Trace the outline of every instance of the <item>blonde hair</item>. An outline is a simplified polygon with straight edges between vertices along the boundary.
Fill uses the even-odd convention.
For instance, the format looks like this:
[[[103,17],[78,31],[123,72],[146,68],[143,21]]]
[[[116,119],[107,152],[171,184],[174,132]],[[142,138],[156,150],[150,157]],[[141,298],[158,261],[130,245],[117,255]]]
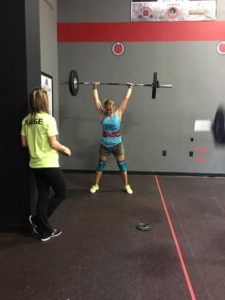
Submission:
[[[114,110],[115,108],[115,102],[112,100],[108,98],[107,98],[103,101],[103,105],[105,109],[107,106],[113,106]]]
[[[30,112],[32,117],[34,117],[36,113],[42,112],[49,113],[48,104],[48,98],[47,91],[41,88],[35,88],[31,91],[30,98]]]

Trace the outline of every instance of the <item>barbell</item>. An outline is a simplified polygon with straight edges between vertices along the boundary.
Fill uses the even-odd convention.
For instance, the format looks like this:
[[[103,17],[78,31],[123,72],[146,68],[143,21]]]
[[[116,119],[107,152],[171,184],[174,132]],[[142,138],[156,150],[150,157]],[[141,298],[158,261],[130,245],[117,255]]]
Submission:
[[[71,70],[69,73],[68,83],[69,85],[69,89],[72,96],[76,96],[78,93],[80,84],[81,85],[93,85],[94,82],[87,81],[85,82],[81,82],[80,83],[78,74],[76,70]],[[170,84],[165,84],[161,85],[158,80],[157,77],[157,72],[154,72],[153,77],[153,81],[154,82],[145,84],[146,83],[133,83],[133,86],[138,86],[143,87],[141,86],[147,87],[151,87],[152,89],[152,99],[155,99],[156,97],[156,92],[157,88],[171,88],[174,86]],[[110,83],[101,82],[100,85],[108,85],[125,86],[128,84],[126,83],[108,82]]]

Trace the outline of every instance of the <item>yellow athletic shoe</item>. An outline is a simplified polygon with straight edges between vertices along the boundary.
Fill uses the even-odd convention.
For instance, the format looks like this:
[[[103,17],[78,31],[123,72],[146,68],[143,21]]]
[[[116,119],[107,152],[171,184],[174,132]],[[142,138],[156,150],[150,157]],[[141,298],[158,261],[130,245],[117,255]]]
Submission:
[[[130,185],[128,184],[124,186],[124,190],[129,194],[133,194],[133,191]]]
[[[94,193],[99,190],[99,185],[95,184],[91,186],[93,187],[90,188],[90,192],[93,193]]]

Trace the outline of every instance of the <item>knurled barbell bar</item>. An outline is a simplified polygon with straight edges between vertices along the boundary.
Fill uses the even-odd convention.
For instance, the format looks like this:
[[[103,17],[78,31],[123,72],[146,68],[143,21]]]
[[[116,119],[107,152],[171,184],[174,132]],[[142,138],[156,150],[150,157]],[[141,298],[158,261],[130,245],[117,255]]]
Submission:
[[[94,82],[89,82],[91,81],[85,82],[81,82],[79,81],[79,77],[77,71],[73,70],[72,69],[69,73],[69,77],[68,81],[70,93],[74,96],[76,96],[78,93],[79,89],[79,85],[93,85]],[[153,83],[146,84],[142,83],[134,83],[133,86],[137,86],[152,87],[152,99],[155,99],[156,97],[156,92],[157,88],[171,88],[174,86],[170,84],[165,84],[161,85],[158,80],[157,77],[157,72],[154,72],[153,77]],[[128,84],[124,83],[120,83],[114,82],[109,83],[101,82],[100,85],[114,85],[125,86]]]

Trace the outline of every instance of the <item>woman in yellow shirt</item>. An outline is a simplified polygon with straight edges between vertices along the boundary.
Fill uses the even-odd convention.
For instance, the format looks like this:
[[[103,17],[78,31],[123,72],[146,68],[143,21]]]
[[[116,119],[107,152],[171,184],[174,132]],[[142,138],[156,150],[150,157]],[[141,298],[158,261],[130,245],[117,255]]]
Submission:
[[[47,92],[39,87],[32,90],[30,97],[30,113],[22,120],[21,139],[22,147],[28,147],[30,159],[29,164],[36,181],[38,193],[37,207],[35,215],[30,215],[29,220],[33,228],[34,233],[43,241],[46,241],[53,237],[59,236],[63,231],[51,227],[48,220],[58,206],[66,196],[66,186],[64,176],[59,164],[59,152],[67,156],[71,156],[71,150],[67,147],[59,143],[57,139],[58,132],[55,118],[48,113],[48,99]],[[55,194],[49,199],[49,190],[51,186]]]

